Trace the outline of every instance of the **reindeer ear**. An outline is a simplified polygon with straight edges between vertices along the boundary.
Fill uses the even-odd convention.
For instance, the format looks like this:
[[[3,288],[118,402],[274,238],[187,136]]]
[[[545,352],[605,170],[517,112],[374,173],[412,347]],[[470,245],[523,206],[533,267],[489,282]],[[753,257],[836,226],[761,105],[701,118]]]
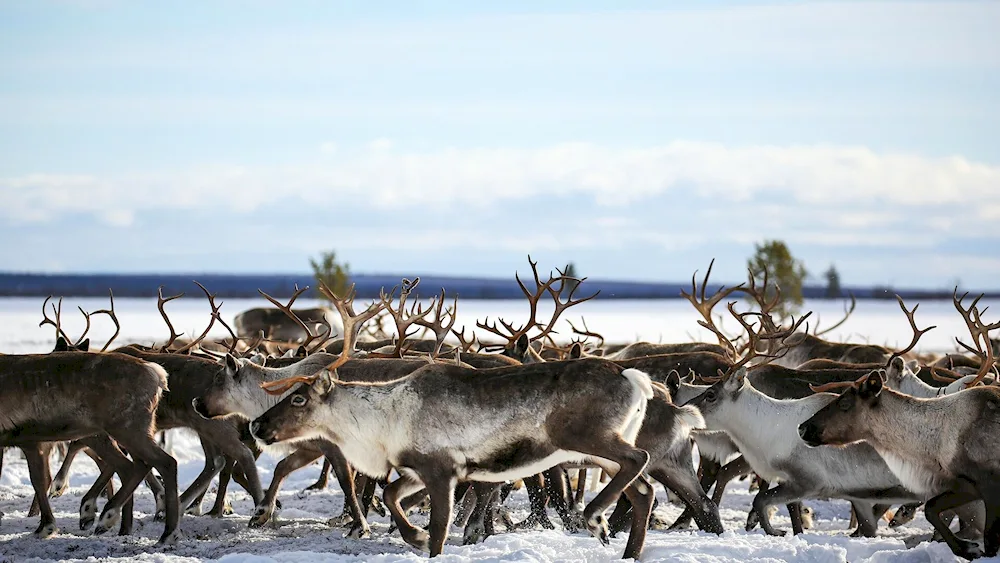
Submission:
[[[85,352],[89,351],[90,345],[90,338],[85,339],[75,346],[77,350]]]
[[[741,366],[738,370],[726,379],[725,388],[732,390],[738,390],[744,386],[747,370],[745,366]]]
[[[225,357],[225,365],[228,376],[234,377],[237,375],[239,368],[239,364],[236,358],[230,354],[228,352]]]
[[[681,379],[678,371],[673,369],[667,374],[666,381],[666,385],[671,389],[675,389],[679,388],[680,383]]]
[[[59,352],[68,351],[69,347],[68,342],[61,336],[57,336],[55,346],[53,352]]]
[[[294,357],[296,351],[290,348],[284,352],[280,357],[283,358],[290,358]]]
[[[306,346],[298,345],[300,346],[296,349],[293,357],[306,357],[308,354],[308,350],[304,347]]]
[[[316,380],[313,384],[313,387],[320,395],[325,396],[334,388],[334,380],[333,376],[329,370],[323,369],[318,375]]]
[[[248,360],[256,365],[261,366],[265,366],[267,357],[259,353],[254,353]]]
[[[877,372],[873,372],[863,381],[859,388],[859,395],[863,398],[877,398],[883,389],[883,383],[882,375]]]
[[[521,335],[517,340],[515,344],[514,351],[518,358],[523,358],[527,353],[529,346],[529,341],[527,335]]]
[[[582,357],[583,351],[581,344],[579,342],[575,342],[572,346],[569,353],[569,359],[578,359]]]

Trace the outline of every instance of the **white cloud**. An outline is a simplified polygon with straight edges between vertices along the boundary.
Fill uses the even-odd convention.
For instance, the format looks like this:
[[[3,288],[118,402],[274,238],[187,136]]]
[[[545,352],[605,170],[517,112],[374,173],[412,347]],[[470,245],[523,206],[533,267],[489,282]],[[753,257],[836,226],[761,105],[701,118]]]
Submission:
[[[970,161],[961,157],[933,158],[897,153],[879,153],[863,147],[825,146],[736,146],[681,141],[652,147],[614,148],[584,143],[569,143],[537,148],[453,148],[430,151],[407,151],[381,139],[365,149],[325,155],[322,162],[278,167],[219,166],[164,173],[125,174],[120,176],[37,174],[0,178],[0,195],[5,203],[1,212],[11,221],[52,220],[71,212],[89,213],[108,221],[108,210],[114,210],[113,223],[127,224],[127,214],[155,209],[219,208],[243,213],[291,199],[313,204],[331,204],[392,209],[422,204],[483,206],[505,201],[529,200],[543,194],[588,199],[606,207],[627,206],[654,196],[695,193],[708,200],[772,205],[754,216],[788,222],[787,205],[814,206],[816,215],[829,221],[842,220],[844,229],[874,228],[898,220],[894,206],[974,205],[989,217],[989,210],[1000,206],[1000,167]]]

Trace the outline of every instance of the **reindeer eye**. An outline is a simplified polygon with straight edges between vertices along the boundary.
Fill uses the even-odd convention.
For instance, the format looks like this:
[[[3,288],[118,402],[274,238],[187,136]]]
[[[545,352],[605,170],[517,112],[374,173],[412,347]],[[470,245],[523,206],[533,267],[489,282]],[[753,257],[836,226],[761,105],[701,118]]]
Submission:
[[[718,396],[717,395],[717,391],[714,389],[710,389],[705,392],[705,400],[709,402],[713,402],[717,400]]]
[[[291,400],[291,404],[296,407],[300,407],[304,406],[307,402],[306,396],[298,395],[294,395]]]
[[[838,400],[838,405],[840,410],[845,412],[851,410],[853,403],[848,397],[843,397]]]

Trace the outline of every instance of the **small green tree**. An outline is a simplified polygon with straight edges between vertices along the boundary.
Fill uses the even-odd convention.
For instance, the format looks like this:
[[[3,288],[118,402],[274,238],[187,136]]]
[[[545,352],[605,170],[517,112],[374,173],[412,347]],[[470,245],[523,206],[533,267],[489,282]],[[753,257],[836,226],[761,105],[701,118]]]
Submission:
[[[322,252],[318,260],[310,258],[310,262],[314,276],[317,281],[317,293],[321,298],[325,298],[322,294],[318,292],[318,285],[321,282],[331,289],[335,295],[343,297],[347,292],[350,285],[349,272],[349,266],[347,263],[341,264],[337,262],[335,251]]]
[[[827,286],[825,292],[825,298],[838,298],[842,296],[842,291],[839,272],[838,272],[832,263],[828,270],[823,274],[827,282]]]
[[[747,267],[759,283],[763,282],[765,271],[768,276],[768,286],[764,288],[766,297],[770,300],[775,296],[775,284],[780,290],[781,300],[773,311],[779,318],[784,318],[797,312],[803,301],[802,289],[807,273],[802,263],[792,256],[787,246],[783,241],[773,240],[766,240],[761,244],[755,244],[755,254],[748,260]]]

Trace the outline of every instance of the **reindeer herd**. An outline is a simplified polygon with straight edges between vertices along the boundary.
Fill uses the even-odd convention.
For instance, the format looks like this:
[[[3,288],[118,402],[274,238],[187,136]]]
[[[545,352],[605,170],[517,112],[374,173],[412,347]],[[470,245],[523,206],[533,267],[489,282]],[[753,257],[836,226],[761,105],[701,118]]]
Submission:
[[[117,330],[96,354],[84,335],[73,340],[62,328],[61,305],[42,303],[43,324],[54,326],[57,344],[52,354],[0,355],[0,447],[20,448],[28,464],[40,539],[58,533],[48,498],[66,492],[70,465],[79,451],[93,458],[102,473],[80,502],[80,528],[131,534],[133,525],[132,493],[144,481],[156,497],[156,518],[165,521],[160,543],[181,542],[181,514],[200,515],[204,497],[217,477],[218,489],[209,517],[230,513],[225,497],[231,480],[249,492],[256,507],[248,525],[261,527],[277,517],[279,488],[290,473],[323,458],[320,489],[331,467],[344,494],[344,513],[329,520],[355,538],[369,537],[368,511],[385,509],[405,542],[434,556],[442,553],[452,524],[464,528],[464,543],[480,542],[497,529],[552,528],[551,506],[567,531],[587,530],[603,543],[627,529],[626,558],[640,557],[655,503],[654,481],[669,490],[686,508],[668,528],[724,532],[718,508],[728,482],[751,473],[759,484],[745,527],[783,536],[770,520],[776,506],[786,505],[796,535],[810,525],[809,499],[844,499],[852,505],[854,536],[874,537],[880,520],[891,515],[893,526],[908,521],[922,507],[938,538],[963,558],[997,555],[1000,544],[1000,397],[996,384],[999,342],[989,336],[1000,324],[983,322],[977,300],[955,294],[954,303],[969,331],[956,339],[963,352],[931,357],[913,352],[922,334],[915,313],[898,300],[914,334],[905,349],[824,340],[822,336],[843,323],[854,309],[854,301],[840,322],[822,331],[805,323],[810,316],[777,318],[780,289],[765,276],[707,294],[710,273],[684,293],[718,343],[608,343],[585,324],[571,327],[575,340],[558,339],[557,322],[567,309],[597,296],[577,297],[582,282],[560,271],[544,280],[529,257],[534,280],[515,278],[530,306],[526,321],[476,322],[483,340],[455,329],[458,299],[447,305],[444,290],[428,303],[418,299],[410,279],[357,312],[353,291],[342,297],[319,285],[334,310],[292,308],[305,287],[284,302],[260,292],[274,307],[244,312],[229,327],[214,296],[200,284],[212,310],[207,327],[197,338],[184,339],[170,321],[162,288],[157,303],[169,334],[163,343],[112,347],[121,329],[113,307],[83,314],[89,330],[92,315],[108,315]],[[156,439],[156,432],[186,427],[199,436],[204,453],[204,469],[185,490],[178,490],[177,463]],[[514,523],[503,502],[522,483],[530,500],[530,516]],[[254,461],[267,447],[284,453],[265,491]],[[587,470],[610,479],[586,504]],[[410,522],[411,511],[428,502],[431,512],[426,530]],[[64,450],[62,465],[53,479],[49,463],[52,450]],[[217,323],[231,334],[221,341],[207,338]],[[722,328],[722,317],[733,319],[742,332],[732,335]],[[746,297],[754,306],[740,313],[736,296]],[[98,515],[100,495],[109,497]]]

